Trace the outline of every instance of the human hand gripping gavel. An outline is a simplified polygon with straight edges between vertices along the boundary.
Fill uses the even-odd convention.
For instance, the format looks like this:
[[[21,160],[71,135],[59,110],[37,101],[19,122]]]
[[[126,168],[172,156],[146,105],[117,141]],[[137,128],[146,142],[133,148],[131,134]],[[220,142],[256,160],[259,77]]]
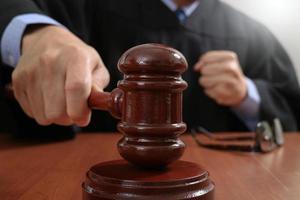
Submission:
[[[176,50],[162,45],[154,44],[144,44],[132,48],[123,54],[119,60],[118,65],[119,70],[124,74],[124,79],[118,82],[118,87],[110,93],[96,91],[96,89],[92,89],[88,102],[90,108],[109,111],[115,117],[121,119],[118,125],[118,130],[125,135],[118,143],[118,149],[122,157],[131,163],[146,167],[160,167],[165,166],[180,158],[186,145],[177,137],[186,130],[186,124],[182,122],[182,91],[187,87],[187,83],[181,79],[181,75],[187,68],[187,64],[186,60],[182,54]]]

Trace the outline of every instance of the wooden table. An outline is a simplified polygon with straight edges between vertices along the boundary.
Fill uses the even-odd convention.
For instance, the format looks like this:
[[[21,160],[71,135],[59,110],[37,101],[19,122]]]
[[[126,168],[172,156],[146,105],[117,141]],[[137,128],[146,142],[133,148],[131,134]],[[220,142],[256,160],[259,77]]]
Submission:
[[[5,135],[0,136],[0,200],[14,200],[18,199],[27,200],[81,200],[81,184],[85,177],[85,173],[89,167],[98,162],[121,158],[120,157],[115,146],[121,135],[111,133],[101,134],[80,134],[73,140],[63,142],[49,143],[17,142]],[[198,163],[210,172],[212,180],[216,183],[216,200],[300,200],[300,134],[291,133],[286,135],[286,143],[284,147],[268,154],[244,153],[223,152],[201,148],[196,145],[190,135],[183,135],[182,138],[188,146],[182,159]]]

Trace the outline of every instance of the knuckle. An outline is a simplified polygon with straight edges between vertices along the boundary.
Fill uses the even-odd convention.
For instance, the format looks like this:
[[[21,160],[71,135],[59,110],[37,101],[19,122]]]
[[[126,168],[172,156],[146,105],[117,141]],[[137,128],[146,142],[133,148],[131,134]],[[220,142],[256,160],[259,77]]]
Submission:
[[[226,82],[225,81],[222,91],[225,93],[229,91],[233,88],[234,88],[235,84],[231,81],[230,80]]]
[[[100,59],[100,56],[95,48],[91,46],[88,46],[88,49],[93,56],[97,59]]]
[[[20,68],[15,70],[14,71],[13,76],[12,74],[13,83],[15,83],[23,87],[24,87],[24,85],[30,84],[34,82],[35,81],[36,73],[34,65],[30,66],[29,65],[27,66],[20,66]]]
[[[12,87],[13,91],[12,91],[16,99],[19,100],[19,96],[20,97],[22,92],[23,92],[25,86],[24,83],[23,84],[19,74],[14,71],[12,75]]]
[[[24,74],[25,78],[24,76],[24,81],[26,81],[28,85],[34,85],[36,81],[37,76],[36,75],[34,71],[32,70],[27,70],[23,72],[25,73]],[[23,82],[22,84],[24,84]]]
[[[214,92],[213,94],[212,90],[205,89],[204,91],[206,95],[210,97],[210,98],[214,98]]]
[[[225,95],[228,93],[230,87],[227,83],[223,83],[220,87],[217,88],[217,91],[220,96],[224,96]]]
[[[106,71],[105,82],[104,80],[105,87],[108,86],[108,85],[110,81],[110,73],[109,75],[107,68]]]
[[[82,45],[74,44],[70,44],[66,45],[63,49],[63,51],[64,51],[68,53],[69,53],[69,52],[76,57],[78,56],[82,56],[86,55],[86,54],[85,48],[82,48]]]
[[[74,110],[68,113],[68,115],[72,121],[74,123],[81,126],[84,125],[84,126],[87,125],[91,116],[90,110],[86,110],[86,111],[84,110],[79,112]]]
[[[19,75],[17,71],[18,70],[14,70],[12,74],[12,82],[15,84],[17,84],[19,79]]]
[[[31,118],[33,117],[31,112],[26,108],[25,108],[22,106],[21,106],[25,114]]]
[[[209,67],[204,67],[201,72],[202,75],[204,75],[208,74],[209,70],[210,70]]]
[[[24,99],[20,99],[19,101],[18,99],[19,105],[25,114],[30,117],[33,118],[33,116],[31,112],[31,110],[28,106],[26,102],[25,103]]]
[[[202,86],[206,86],[208,82],[205,77],[201,77],[200,79],[199,77],[199,84]]]
[[[66,126],[72,125],[74,123],[69,119],[66,119],[62,120],[54,122],[56,124]]]
[[[226,89],[224,85],[225,84],[221,84],[217,86],[216,86],[214,90],[218,97],[219,97],[224,93],[226,93]]]
[[[204,61],[205,61],[210,54],[210,52],[206,52],[200,56],[199,60]]]
[[[74,116],[72,119],[73,122],[78,125],[83,126],[87,125],[89,121],[86,117],[78,116]]]
[[[54,123],[58,122],[63,121],[67,118],[66,114],[63,112],[55,111],[57,112],[49,112],[45,114],[48,121],[50,121]]]
[[[15,85],[19,86],[24,84],[27,77],[30,76],[30,73],[25,70],[17,69],[15,69],[12,74],[11,79],[12,77],[12,82],[15,87]]]
[[[80,123],[86,121],[86,118],[79,115],[73,115],[72,117],[72,121],[74,121],[76,123]]]
[[[236,60],[237,58],[237,54],[234,52],[228,52],[228,55],[230,59]]]
[[[234,63],[231,62],[226,65],[225,66],[226,72],[232,73],[236,71],[236,65],[235,67]]]
[[[71,67],[72,68],[76,66],[77,68],[78,64],[79,63],[84,63],[81,65],[87,65],[84,67],[88,67],[90,68],[95,66],[95,62],[96,63],[100,62],[100,57],[94,49],[86,45],[71,44],[66,46],[62,49],[62,51],[60,55],[65,61],[67,57],[67,59],[71,62],[68,62],[67,67]],[[68,66],[71,65],[73,66]]]
[[[216,101],[217,103],[222,105],[224,102],[221,98],[220,98],[216,99]]]
[[[201,76],[198,80],[199,84],[202,85],[203,83],[203,78]]]
[[[13,91],[15,94],[19,92],[20,88],[20,84],[18,83],[20,83],[19,79],[19,75],[17,73],[13,72],[12,77],[12,81]]]
[[[54,55],[49,52],[47,52],[43,53],[42,56],[41,54],[39,58],[39,62],[43,67],[46,66],[51,66],[55,59]]]
[[[51,123],[51,122],[45,118],[36,118],[37,123],[44,126],[52,124]]]
[[[77,80],[67,83],[66,83],[65,87],[65,91],[68,92],[83,92],[87,89],[86,85],[87,86],[89,81],[86,79],[79,79],[81,80]]]
[[[108,76],[104,76],[102,79],[102,86],[103,88],[107,87],[110,81],[110,77]]]

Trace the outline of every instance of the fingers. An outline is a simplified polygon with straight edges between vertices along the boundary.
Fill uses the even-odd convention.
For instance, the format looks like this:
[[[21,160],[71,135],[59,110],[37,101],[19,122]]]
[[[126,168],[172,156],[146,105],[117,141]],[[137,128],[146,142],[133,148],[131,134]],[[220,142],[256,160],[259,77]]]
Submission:
[[[233,52],[229,51],[210,51],[201,56],[198,62],[195,64],[194,69],[195,71],[199,71],[206,65],[214,63],[223,63],[227,61],[238,60],[238,59],[237,55]]]
[[[199,84],[203,87],[204,91],[207,95],[208,96],[217,102],[218,104],[226,106],[234,106],[238,105],[246,98],[247,94],[247,89],[245,77],[244,79],[235,79],[225,74],[224,75],[207,77],[203,77],[199,78]]]
[[[40,125],[47,125],[53,123],[61,125],[65,125],[76,124],[83,127],[89,123],[91,115],[91,111],[87,103],[93,83],[100,91],[109,83],[109,75],[99,55],[95,50],[84,43],[74,35],[65,29],[59,28],[52,26],[42,26],[34,31],[25,33],[22,41],[23,49],[21,58],[13,74],[13,80],[14,94],[25,113],[36,120]]]
[[[220,105],[231,106],[237,105],[243,101],[247,94],[247,89],[245,77],[242,71],[237,57],[234,52],[226,51],[213,51],[207,53],[202,56],[194,68],[195,70],[200,72],[202,76],[199,79],[199,83],[203,88],[206,94]]]
[[[51,123],[52,122],[48,120],[45,114],[45,102],[43,96],[43,91],[38,87],[34,84],[30,83],[27,88],[28,89],[27,91],[28,103],[32,111],[32,115],[35,120],[41,125],[50,125]]]
[[[226,89],[226,85],[224,84],[218,84],[211,88],[206,89],[204,90],[206,95],[215,100],[218,104],[222,105],[226,105],[230,103],[230,98],[228,96],[233,94],[228,94],[227,90]]]
[[[103,91],[103,90],[108,84],[110,80],[110,78],[108,70],[100,63],[93,72],[92,77],[92,86],[98,91]]]
[[[209,89],[215,87],[217,85],[221,84],[225,84],[229,87],[234,87],[234,83],[235,85],[236,83],[232,77],[228,75],[224,74],[220,74],[219,76],[203,76],[199,78],[199,84],[204,88]],[[229,89],[231,88],[226,88]]]
[[[36,75],[35,77],[32,73],[30,76],[24,76],[24,73],[16,73],[14,70],[13,77],[13,87],[14,95],[18,101],[20,105],[26,114],[30,117],[34,118],[39,124],[44,125],[49,125],[51,122],[47,120],[46,116],[45,115],[44,104],[44,100],[42,92],[35,84],[36,80]]]
[[[199,79],[199,83],[204,89],[204,93],[205,91],[206,95],[215,100],[218,104],[223,105],[230,105],[237,104],[237,101],[239,101],[239,87],[237,87],[238,82],[233,78],[225,74],[221,74],[223,75],[215,76],[208,76],[200,77]]]
[[[228,60],[229,61],[217,62],[204,65],[203,65],[200,71],[203,76],[216,76],[220,74],[225,74],[225,73],[238,76],[240,71],[239,65],[238,63],[234,61]]]
[[[50,68],[46,74],[48,74],[49,75],[43,79],[42,85],[43,95],[45,103],[45,112],[46,118],[50,121],[55,124],[67,126],[73,124],[73,122],[69,117],[67,114],[66,105],[66,100],[64,87],[66,74],[65,73],[62,69],[64,68],[61,66],[54,65],[54,66]],[[55,76],[51,76],[50,74],[55,74]]]
[[[29,104],[29,102],[25,87],[23,87],[25,82],[27,82],[25,78],[19,73],[15,70],[14,70],[12,74],[12,84],[14,96],[17,100],[19,103],[19,104],[23,110],[29,117],[33,117],[31,107]]]
[[[74,67],[77,69],[75,70],[68,68],[66,75],[66,79],[64,89],[65,89],[66,103],[66,107],[67,113],[74,123],[80,126],[85,126],[89,123],[91,115],[91,111],[88,105],[88,98],[90,94],[91,90],[92,82],[92,77],[91,70],[88,69],[89,64],[89,60],[78,60]]]
[[[14,97],[16,98],[20,105],[22,109],[26,114],[27,115],[32,118],[33,118],[33,116],[30,105],[29,106],[29,102],[26,92],[21,90],[17,87],[17,84],[14,84],[13,87]]]

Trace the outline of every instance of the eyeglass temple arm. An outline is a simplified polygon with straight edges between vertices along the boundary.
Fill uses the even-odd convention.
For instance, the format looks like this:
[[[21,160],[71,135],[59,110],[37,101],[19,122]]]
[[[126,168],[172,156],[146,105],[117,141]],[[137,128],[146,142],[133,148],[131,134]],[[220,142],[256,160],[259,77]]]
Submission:
[[[241,141],[246,140],[251,140],[255,139],[255,135],[254,134],[252,135],[247,135],[231,136],[227,136],[219,137],[221,136],[216,136],[206,129],[200,126],[201,127],[197,127],[196,132],[193,128],[192,132],[196,133],[194,132],[204,133],[202,134],[209,138],[213,140],[220,141],[232,141],[237,140]]]
[[[191,132],[191,134],[196,143],[200,146],[213,149],[220,150],[225,150],[240,151],[244,152],[259,151],[259,147],[258,146],[254,144],[255,145],[242,145],[224,144],[206,144],[202,142],[198,139],[196,134],[195,132]]]
[[[245,152],[258,151],[259,149],[259,147],[254,144],[255,145],[243,145],[225,144],[206,144],[202,142],[197,138],[197,134],[195,132],[191,132],[191,134],[197,144],[202,147],[211,148],[209,149],[223,150],[240,151]]]

